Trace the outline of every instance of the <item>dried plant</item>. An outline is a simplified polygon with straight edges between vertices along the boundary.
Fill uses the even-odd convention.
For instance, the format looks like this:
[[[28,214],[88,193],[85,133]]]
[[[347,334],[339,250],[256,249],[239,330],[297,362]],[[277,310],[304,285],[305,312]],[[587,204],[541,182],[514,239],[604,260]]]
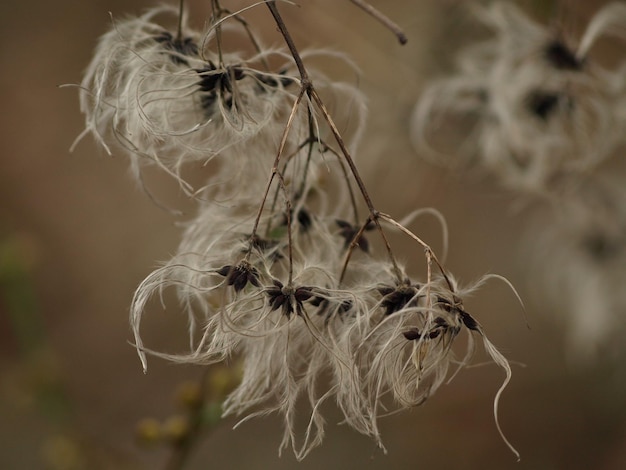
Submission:
[[[626,97],[625,79],[626,64],[610,69],[593,60],[590,47],[603,35],[622,34],[626,23],[626,5],[619,3],[608,4],[593,17],[577,44],[559,30],[545,27],[532,20],[511,2],[493,2],[486,6],[475,8],[477,17],[494,35],[487,40],[468,47],[458,55],[458,73],[436,81],[423,92],[414,112],[412,136],[417,149],[424,155],[430,155],[435,161],[448,163],[459,168],[475,167],[496,177],[500,185],[523,193],[551,197],[574,179],[582,177],[612,155],[625,143],[623,128],[626,123],[623,110]],[[455,124],[465,138],[459,148],[438,148],[437,133],[449,131]],[[469,119],[473,125],[458,128],[459,117]]]
[[[495,422],[505,443],[518,455],[499,428],[498,401],[511,376],[510,364],[488,339],[478,320],[465,309],[463,301],[490,276],[462,289],[431,248],[417,234],[375,206],[353,159],[365,124],[366,101],[354,83],[340,83],[306,65],[313,55],[325,55],[353,65],[339,54],[322,51],[299,52],[274,0],[249,7],[267,7],[282,37],[285,47],[265,48],[239,12],[229,12],[216,0],[212,0],[212,15],[204,32],[191,31],[184,18],[184,8],[158,7],[137,18],[112,21],[112,30],[103,36],[81,86],[81,107],[86,119],[86,130],[108,151],[126,154],[139,181],[143,164],[153,164],[174,177],[195,200],[198,213],[187,224],[174,257],[147,277],[138,288],[131,307],[131,323],[139,356],[145,370],[148,354],[177,362],[207,365],[237,357],[242,359],[242,380],[223,402],[224,414],[246,419],[275,412],[282,416],[285,428],[280,450],[290,447],[300,460],[322,441],[325,423],[319,408],[326,401],[335,401],[347,424],[383,446],[377,419],[391,410],[421,405],[446,380],[451,366],[459,368],[469,364],[477,339],[494,362],[505,371],[505,379],[494,400]],[[149,300],[172,287],[189,322],[189,350],[178,354],[164,353],[145,345],[140,330]],[[388,236],[391,231],[404,233],[425,256],[425,278],[418,280],[399,262]],[[184,179],[187,169],[215,158],[220,162],[202,187],[194,188]],[[392,30],[401,43],[407,40],[396,25],[363,1],[352,1]],[[295,432],[296,405],[309,404],[309,419],[303,436]],[[256,52],[249,57],[229,49],[233,34],[246,38]],[[453,347],[462,333],[468,337],[468,352],[458,360]],[[162,18],[176,26],[162,27]]]
[[[529,253],[532,290],[549,313],[557,312],[564,321],[571,356],[588,360],[608,351],[620,348],[625,300],[619,288],[624,277],[625,225],[624,171],[619,164],[626,146],[626,86],[626,63],[622,55],[608,67],[593,47],[601,38],[611,38],[621,46],[626,36],[626,4],[622,2],[607,3],[595,13],[577,41],[562,27],[546,26],[530,18],[521,8],[510,2],[495,1],[482,6],[472,5],[476,18],[492,33],[488,39],[466,47],[458,55],[456,71],[450,76],[436,80],[424,90],[414,109],[411,134],[415,147],[424,157],[462,170],[464,175],[470,170],[490,177],[518,199],[523,201],[532,220],[523,253]],[[449,135],[460,135],[460,139],[451,139]]]

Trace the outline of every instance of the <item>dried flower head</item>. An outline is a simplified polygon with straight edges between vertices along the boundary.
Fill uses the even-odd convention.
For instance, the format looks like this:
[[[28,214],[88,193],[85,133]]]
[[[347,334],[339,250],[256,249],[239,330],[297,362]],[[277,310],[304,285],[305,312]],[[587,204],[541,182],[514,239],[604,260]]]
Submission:
[[[613,70],[606,69],[590,57],[590,47],[602,34],[612,34],[616,26],[626,24],[626,6],[622,3],[611,3],[595,14],[576,47],[568,38],[531,20],[519,8],[508,2],[494,2],[487,7],[478,9],[478,19],[495,34],[489,40],[469,47],[459,54],[457,75],[437,81],[424,92],[415,109],[413,122],[412,137],[419,151],[450,161],[448,154],[466,153],[470,163],[495,175],[504,186],[517,190],[539,193],[553,192],[563,178],[584,173],[614,153],[616,148],[623,143],[624,66]],[[460,148],[433,149],[431,143],[441,134],[459,132],[465,137]],[[474,122],[472,126],[459,130],[454,118],[467,118]]]
[[[86,128],[81,137],[90,132],[109,154],[115,149],[121,150],[131,158],[133,172],[138,175],[142,164],[155,163],[178,179],[185,190],[192,191],[181,176],[184,166],[191,162],[206,163],[217,155],[223,155],[220,168],[234,166],[256,172],[267,167],[267,161],[257,165],[255,151],[262,154],[269,143],[274,147],[292,107],[298,89],[299,77],[293,75],[294,65],[283,50],[263,49],[246,58],[240,53],[232,53],[220,50],[215,45],[217,34],[238,34],[237,28],[220,23],[220,33],[213,24],[203,33],[190,29],[183,18],[179,34],[161,25],[178,20],[178,9],[166,5],[152,9],[142,16],[114,21],[111,30],[102,37],[81,84],[80,105],[86,121]],[[305,133],[297,131],[298,126],[308,127],[306,113],[300,112],[293,135],[301,136]],[[222,178],[232,178],[232,169],[223,171]],[[283,64],[271,70],[267,64],[278,61]]]
[[[563,325],[569,354],[573,362],[592,361],[602,355],[611,354],[619,348],[626,325],[624,318],[626,299],[622,286],[626,280],[623,267],[626,260],[626,190],[618,173],[609,177],[596,177],[571,189],[553,206],[549,207],[537,217],[527,237],[526,252],[530,252],[532,278],[536,280],[532,287],[538,298],[538,302],[552,313],[556,314]]]
[[[188,228],[178,253],[171,261],[148,277],[137,290],[133,306],[133,325],[140,354],[145,367],[146,353],[177,361],[205,364],[219,361],[232,356],[242,356],[244,366],[243,381],[225,401],[225,414],[243,415],[243,421],[255,416],[277,411],[284,417],[285,429],[281,449],[290,446],[298,458],[302,458],[323,440],[324,426],[320,405],[332,398],[344,415],[346,423],[358,431],[372,437],[383,447],[377,420],[391,408],[417,406],[431,396],[448,376],[450,364],[461,367],[469,362],[473,349],[472,335],[481,338],[487,352],[508,374],[503,388],[511,375],[508,363],[488,340],[479,324],[464,308],[462,299],[471,289],[461,290],[449,275],[417,283],[404,274],[398,277],[388,260],[380,259],[370,250],[342,270],[346,251],[344,233],[336,233],[334,217],[319,212],[305,232],[294,231],[290,240],[284,231],[273,232],[272,243],[262,243],[249,236],[254,220],[251,214],[235,216],[229,208],[208,204]],[[162,354],[145,347],[141,341],[140,326],[147,299],[170,285],[176,288],[180,302],[188,312],[191,351],[178,355]],[[309,423],[301,439],[296,431],[295,410],[303,401],[309,405]],[[453,345],[463,329],[469,333],[469,349],[461,361],[456,360]],[[262,219],[261,225],[271,220],[271,215]],[[354,232],[352,244],[361,237]]]
[[[86,129],[110,152],[114,146],[128,155],[138,177],[144,162],[154,164],[176,178],[185,190],[196,195],[196,212],[186,224],[176,255],[146,278],[135,292],[131,309],[131,323],[140,360],[146,370],[148,354],[182,363],[209,364],[237,356],[243,360],[242,381],[223,402],[224,414],[247,418],[278,412],[285,422],[280,450],[290,446],[299,460],[324,439],[324,420],[319,409],[327,400],[334,400],[349,425],[382,445],[377,420],[391,408],[416,406],[431,396],[447,376],[450,364],[467,365],[473,350],[473,336],[479,337],[494,362],[505,370],[507,376],[495,399],[496,425],[498,400],[511,375],[510,365],[487,339],[481,326],[462,304],[470,289],[460,289],[428,245],[393,218],[376,210],[352,159],[365,121],[364,99],[354,85],[329,80],[320,72],[309,73],[303,64],[322,57],[335,59],[353,69],[352,63],[340,54],[320,50],[301,55],[294,46],[274,2],[266,3],[287,43],[287,50],[266,49],[251,41],[257,50],[250,55],[231,52],[223,35],[240,31],[226,21],[233,18],[212,2],[214,18],[205,32],[192,31],[182,17],[177,31],[163,27],[161,19],[178,19],[179,11],[163,5],[139,17],[118,21],[102,38],[81,86],[81,107],[86,119]],[[161,353],[143,344],[141,328],[151,297],[160,297],[169,287],[175,290],[189,328],[189,349],[181,353]],[[385,232],[389,229],[405,233],[425,252],[427,279],[414,281],[397,261]],[[219,163],[200,191],[193,191],[182,175],[189,163],[206,162],[219,155]],[[526,104],[539,119],[547,120],[561,97],[537,93]],[[463,330],[469,332],[469,350],[460,362],[454,359],[454,342]],[[309,419],[302,436],[296,429],[296,407],[300,404],[308,405]],[[558,67],[565,69],[574,65],[562,56]],[[352,140],[344,140],[338,128],[347,128]],[[428,209],[408,215],[409,222]],[[358,194],[368,210],[364,217]],[[549,54],[565,56],[556,49]]]

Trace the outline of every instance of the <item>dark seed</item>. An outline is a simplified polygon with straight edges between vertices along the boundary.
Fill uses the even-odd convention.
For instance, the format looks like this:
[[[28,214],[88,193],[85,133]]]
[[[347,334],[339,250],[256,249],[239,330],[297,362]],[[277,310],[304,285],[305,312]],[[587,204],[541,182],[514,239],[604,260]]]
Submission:
[[[473,318],[470,314],[462,310],[460,310],[460,316],[463,323],[467,328],[471,330],[477,331],[479,330],[479,326],[477,322]]]
[[[438,337],[441,333],[442,330],[440,329],[434,329],[429,332],[428,337],[430,339],[434,339]]]
[[[421,334],[419,330],[415,328],[405,332],[403,334],[406,339],[410,341],[415,340],[417,340],[421,338]]]
[[[560,94],[555,93],[536,91],[529,94],[527,98],[527,106],[530,112],[543,120],[547,120],[550,115],[556,110],[560,100]]]
[[[230,274],[232,270],[234,270],[232,265],[225,265],[217,271],[217,273],[224,277],[229,275]]]
[[[312,224],[312,220],[310,215],[308,211],[305,209],[300,209],[302,210],[298,211],[297,218],[298,222],[302,228],[305,232],[310,228]]]
[[[303,287],[296,289],[296,290],[294,294],[295,299],[299,302],[303,302],[307,300],[313,296],[313,294],[309,289]]]
[[[559,40],[555,40],[548,45],[545,50],[545,56],[549,63],[559,70],[564,70],[577,71],[581,70],[583,64],[568,47]]]
[[[236,292],[242,291],[249,282],[256,287],[260,286],[258,278],[258,271],[252,266],[246,264],[240,264],[236,266],[228,265],[224,266],[217,271],[217,273],[227,278],[227,284],[232,285]]]

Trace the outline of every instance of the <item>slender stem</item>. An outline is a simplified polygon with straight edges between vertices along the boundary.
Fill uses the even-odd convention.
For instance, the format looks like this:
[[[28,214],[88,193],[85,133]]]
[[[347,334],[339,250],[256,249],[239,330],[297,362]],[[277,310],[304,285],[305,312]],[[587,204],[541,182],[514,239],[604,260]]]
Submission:
[[[430,283],[430,266],[431,260],[434,261],[449,287],[452,292],[454,292],[454,286],[448,277],[444,268],[436,256],[432,248],[411,231],[395,220],[387,214],[378,212],[380,218],[387,221],[416,241],[424,248],[426,257],[429,265],[428,267],[429,271],[428,280]]]
[[[371,214],[371,217],[380,233],[386,248],[394,273],[400,281],[402,278],[402,272],[399,268],[394,256],[389,242],[378,219],[378,213],[374,206],[351,156],[345,144],[341,135],[319,95],[312,85],[305,67],[298,50],[279,12],[274,0],[271,0],[266,3],[275,20],[276,24],[280,31],[295,62],[301,77],[301,86],[302,86],[300,98],[305,91],[321,111],[325,120],[329,126],[354,177],[361,193]]]
[[[294,103],[282,136],[278,151],[272,168],[271,174],[264,193],[255,221],[252,232],[251,237],[255,237],[257,232],[260,219],[268,197],[269,192],[275,176],[279,172],[278,167],[290,131],[298,108],[305,92],[304,86],[300,91],[297,98]]]
[[[312,143],[318,141],[313,139],[315,137],[310,137],[303,142],[290,154],[286,157],[286,161],[281,172],[284,176],[286,172],[289,164],[300,151],[308,145],[310,146],[309,151],[309,158],[312,151],[311,149]],[[294,199],[299,200],[304,194],[305,183],[306,176],[304,176],[299,189],[294,194]],[[274,193],[270,210],[270,213],[274,213],[279,193],[281,189],[279,186]],[[269,218],[265,231],[265,236],[268,237],[272,229],[272,220]]]
[[[351,156],[349,151],[328,111],[315,89],[311,89],[310,93],[311,97],[322,113],[332,132],[334,137],[337,142],[355,180],[365,202],[371,214],[371,218],[378,230],[384,243],[395,274],[400,282],[402,279],[402,272],[399,268],[389,242],[379,221],[379,213],[375,208],[370,196]]]
[[[358,243],[361,238],[367,227],[370,223],[372,219],[369,217],[364,224],[362,224],[358,232],[354,235],[346,253],[343,264],[341,273],[339,279],[339,284],[341,285],[348,267],[352,254],[354,250],[358,245]]]
[[[222,32],[220,18],[221,20],[222,9],[220,5],[218,0],[212,0],[211,4],[212,10],[212,21],[215,25],[215,33],[219,64],[219,68],[224,68],[221,43],[221,34]]]
[[[353,211],[354,223],[358,224],[360,219],[357,202],[351,182],[349,178],[349,174],[344,161],[341,154],[331,147],[325,144],[324,145],[324,151],[329,151],[337,157],[339,163],[344,176],[345,181],[348,188],[349,195]]]
[[[318,141],[318,139],[315,132],[313,120],[313,116],[310,108],[307,108],[308,123],[309,131],[309,137],[307,140],[308,149],[307,153],[307,157],[303,174],[300,187],[298,191],[299,194],[303,195],[306,187],[306,181],[308,176],[310,165],[312,159],[313,149],[314,143]]]
[[[183,16],[184,0],[180,0],[179,7],[179,13],[177,29],[177,34],[176,41],[182,41],[182,30]]]
[[[425,248],[425,253],[427,265],[427,306],[429,311],[433,310],[432,309],[431,284],[432,276],[432,261],[433,255],[432,251],[429,246],[428,248]]]
[[[292,206],[291,199],[289,196],[286,185],[283,175],[279,170],[276,173],[278,177],[280,187],[281,187],[285,196],[286,216],[287,225],[288,245],[287,247],[288,251],[288,281],[287,286],[291,287],[293,279],[293,256],[292,233]]]
[[[270,208],[270,213],[274,215],[279,193],[281,189],[280,187],[275,190],[272,198],[272,202]],[[270,235],[273,229],[272,220],[272,218],[268,218],[267,224],[265,230],[265,238],[270,238]],[[283,167],[283,173],[286,169],[286,167]]]
[[[262,49],[259,43],[253,33],[250,27],[248,22],[238,14],[233,12],[218,5],[219,10],[218,14],[220,21],[227,18],[231,18],[239,22],[244,29],[257,54],[261,55]],[[266,70],[269,70],[269,64],[264,56],[261,56],[261,61]]]
[[[402,45],[406,44],[408,40],[405,34],[399,26],[380,11],[376,9],[368,3],[362,0],[350,0],[350,1],[380,22],[394,34]]]
[[[287,166],[302,149],[308,146],[307,157],[302,178],[299,187],[294,194],[295,199],[299,200],[305,196],[306,183],[309,167],[312,159],[313,147],[315,143],[319,142],[319,139],[316,135],[313,127],[311,110],[307,109],[308,113],[309,127],[309,137],[297,147],[293,153],[289,155],[283,169],[283,174],[286,172]],[[278,194],[278,188],[272,202],[272,213],[275,206]],[[269,233],[271,229],[271,220],[269,220],[266,233]]]
[[[311,85],[308,74],[293,40],[279,12],[274,0],[270,0],[266,4],[272,15],[287,45],[298,69],[301,79],[301,85],[308,92]]]

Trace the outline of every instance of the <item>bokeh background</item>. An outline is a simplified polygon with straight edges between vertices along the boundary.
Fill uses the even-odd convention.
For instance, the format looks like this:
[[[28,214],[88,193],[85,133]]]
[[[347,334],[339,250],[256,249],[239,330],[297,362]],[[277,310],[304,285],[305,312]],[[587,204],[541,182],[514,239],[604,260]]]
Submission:
[[[145,376],[132,346],[127,317],[133,291],[143,278],[176,250],[181,220],[154,205],[130,178],[124,156],[109,157],[87,137],[70,153],[69,148],[83,127],[76,88],[58,86],[78,83],[99,36],[109,28],[110,18],[139,13],[154,3],[148,0],[37,1],[0,3],[0,469],[162,469],[170,453],[166,446],[143,446],[136,438],[137,423],[148,416],[162,422],[179,412],[176,396],[182,384],[199,380],[202,369],[152,360]],[[626,468],[626,372],[620,348],[583,361],[564,345],[565,317],[554,315],[537,294],[526,263],[529,248],[527,212],[514,210],[515,198],[487,179],[457,177],[421,161],[409,144],[408,123],[411,109],[425,83],[451,68],[454,52],[476,33],[460,1],[404,0],[371,1],[404,27],[410,42],[401,48],[390,33],[346,0],[302,0],[299,5],[281,7],[298,43],[347,51],[362,70],[360,86],[370,99],[371,118],[358,163],[379,209],[399,217],[417,207],[437,207],[446,217],[450,231],[449,269],[467,283],[490,271],[510,278],[527,304],[528,329],[518,302],[504,284],[488,284],[466,305],[513,364],[513,380],[501,399],[500,420],[505,433],[523,456],[519,464],[498,436],[492,414],[493,398],[504,376],[494,365],[466,369],[421,407],[382,419],[381,432],[389,453],[385,456],[371,441],[339,424],[339,414],[329,405],[326,442],[298,464],[289,452],[277,457],[282,425],[277,417],[251,420],[233,431],[231,421],[222,422],[194,448],[188,469],[353,469],[587,469],[616,470]],[[578,32],[603,1],[582,0],[575,2],[526,1],[522,5],[539,18],[556,11],[564,26]],[[150,319],[146,331],[154,347],[173,348],[184,343],[182,319],[173,308]],[[247,17],[269,43],[280,42],[263,6],[255,8]],[[169,180],[150,174],[150,185],[183,207],[186,202]],[[441,250],[441,230],[435,221],[424,219],[416,230],[437,250]],[[187,1],[197,25],[202,26],[209,1]],[[406,260],[416,266],[423,262],[421,250],[406,244]],[[623,45],[608,43],[607,55],[624,53]],[[232,10],[249,2],[223,0]]]

